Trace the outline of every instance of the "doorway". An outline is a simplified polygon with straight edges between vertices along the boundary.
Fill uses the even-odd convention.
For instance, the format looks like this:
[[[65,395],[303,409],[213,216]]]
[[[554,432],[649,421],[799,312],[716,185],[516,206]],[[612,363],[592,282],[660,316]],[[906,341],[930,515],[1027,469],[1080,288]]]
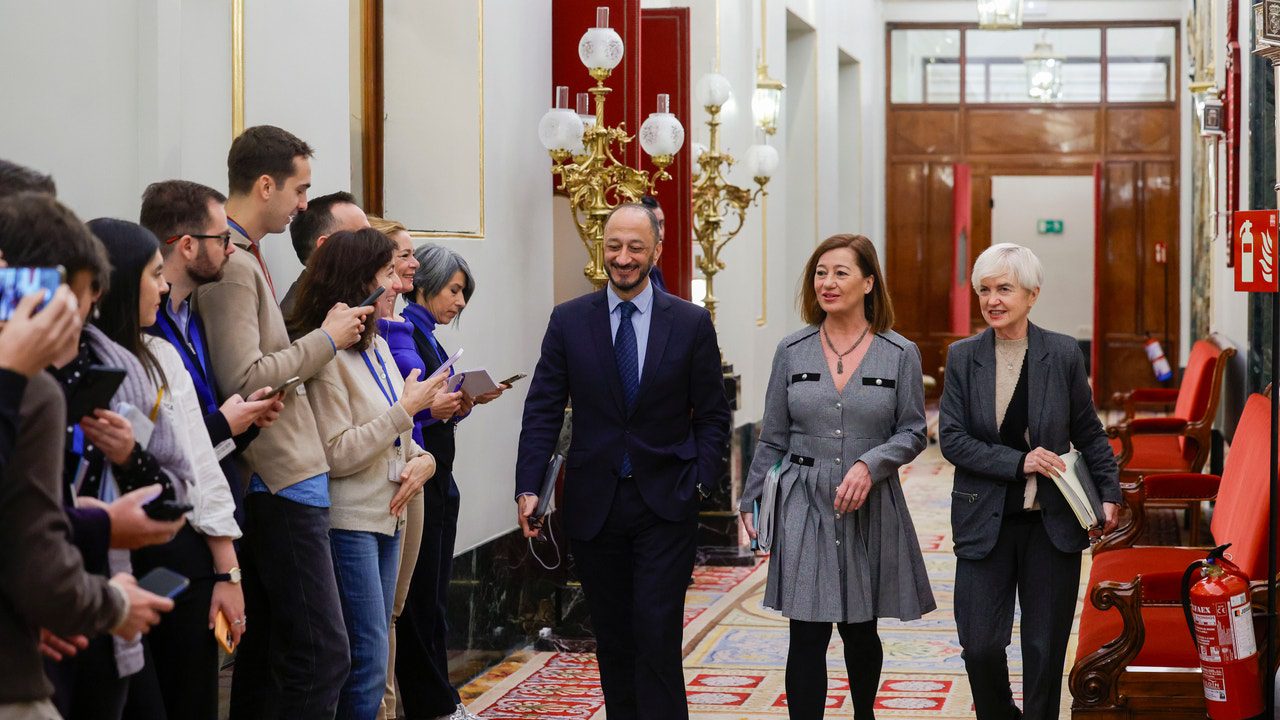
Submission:
[[[1094,328],[1095,276],[1094,179],[1088,176],[993,176],[991,180],[991,243],[1012,242],[1032,249],[1045,268],[1044,284],[1030,319],[1040,327],[1087,341],[1092,341]]]

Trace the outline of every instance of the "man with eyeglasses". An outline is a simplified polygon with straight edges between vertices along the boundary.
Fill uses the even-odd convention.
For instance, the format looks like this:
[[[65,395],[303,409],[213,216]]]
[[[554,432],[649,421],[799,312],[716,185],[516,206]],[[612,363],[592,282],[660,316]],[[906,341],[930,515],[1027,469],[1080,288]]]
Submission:
[[[241,502],[243,484],[232,457],[256,439],[259,429],[272,423],[284,405],[261,388],[246,399],[235,393],[220,404],[221,395],[212,373],[209,343],[218,341],[206,334],[203,321],[189,300],[198,286],[220,280],[227,260],[234,251],[225,206],[226,197],[213,188],[183,179],[152,183],[144,193],[139,223],[160,238],[164,275],[170,289],[162,298],[156,324],[145,330],[166,340],[178,350],[201,403],[206,428],[234,497],[236,523],[243,525]],[[218,707],[218,657],[216,641],[207,628],[220,611],[232,625],[232,637],[239,639],[248,620],[240,587],[240,572],[230,532],[239,528],[195,528],[189,523],[172,542],[135,553],[134,562],[142,567],[166,567],[194,580],[168,618],[151,634],[150,643],[166,711],[170,717],[214,720]]]

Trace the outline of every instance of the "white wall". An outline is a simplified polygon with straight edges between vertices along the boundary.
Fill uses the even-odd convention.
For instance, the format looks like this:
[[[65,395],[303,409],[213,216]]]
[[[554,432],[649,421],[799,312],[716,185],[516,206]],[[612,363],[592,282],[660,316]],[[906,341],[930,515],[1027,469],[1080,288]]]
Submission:
[[[1091,176],[997,176],[992,178],[992,208],[991,229],[993,242],[1014,242],[1030,248],[1046,268],[1045,279],[1032,318],[1037,325],[1081,339],[1091,339],[1093,334],[1094,287],[1094,182]],[[1063,233],[1059,235],[1038,235],[1037,222],[1042,219],[1064,220]]]
[[[0,156],[54,174],[61,198],[85,219],[103,215],[137,219],[141,190],[151,181],[182,176],[226,190],[225,156],[231,139],[230,10],[223,0],[68,0],[57,3],[0,3],[0,59],[10,71],[0,74],[0,96],[10,101],[0,119]],[[552,302],[551,275],[541,271],[551,254],[551,197],[545,177],[548,161],[536,138],[536,122],[546,107],[550,84],[550,0],[485,0],[485,83],[486,237],[482,240],[439,239],[467,256],[479,286],[459,328],[442,330],[442,340],[451,347],[466,346],[465,366],[481,365],[501,374],[532,370]],[[287,128],[314,146],[313,195],[351,188],[353,169],[352,98],[359,98],[350,43],[360,32],[349,0],[279,0],[245,3],[245,125],[268,123]],[[481,409],[459,429],[456,473],[464,493],[458,540],[459,553],[515,527],[512,497],[515,445],[525,389],[519,385],[506,399]],[[281,293],[301,269],[286,236],[266,238],[263,250]],[[473,203],[476,188],[451,185],[447,168],[440,168],[433,194],[466,193]],[[471,2],[459,2],[459,12],[475,10]]]

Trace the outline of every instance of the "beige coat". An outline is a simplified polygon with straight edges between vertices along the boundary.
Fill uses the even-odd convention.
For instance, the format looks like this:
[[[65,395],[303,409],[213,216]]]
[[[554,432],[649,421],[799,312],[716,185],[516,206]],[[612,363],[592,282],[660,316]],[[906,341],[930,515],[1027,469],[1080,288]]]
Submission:
[[[197,308],[206,329],[213,372],[222,398],[238,393],[245,397],[262,386],[278,387],[294,375],[308,381],[335,356],[334,344],[320,328],[290,344],[282,314],[256,258],[248,251],[249,241],[233,229],[231,233],[238,250],[228,258],[222,280],[202,286],[196,293]],[[251,474],[258,474],[273,493],[329,470],[304,386],[300,386],[287,397],[280,418],[260,434],[237,460],[246,482]]]
[[[412,438],[413,418],[399,402],[392,404],[379,388],[364,359],[368,358],[386,388],[389,381],[397,399],[403,395],[403,382],[387,344],[381,337],[375,337],[375,343],[364,352],[353,348],[340,352],[336,358],[306,383],[330,470],[331,528],[394,535],[400,520],[389,512],[390,502],[399,489],[399,476],[407,462],[426,453]],[[385,377],[375,351],[386,363]]]

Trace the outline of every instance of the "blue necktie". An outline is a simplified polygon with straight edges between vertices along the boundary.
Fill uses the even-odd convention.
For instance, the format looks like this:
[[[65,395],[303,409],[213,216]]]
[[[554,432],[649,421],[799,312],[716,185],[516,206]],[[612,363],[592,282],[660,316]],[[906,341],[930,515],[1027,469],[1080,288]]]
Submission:
[[[631,318],[637,308],[631,301],[625,301],[619,304],[621,318],[614,342],[616,360],[628,412],[634,408],[637,399],[639,386],[639,369],[637,343],[635,332]],[[620,472],[622,478],[631,475],[632,469],[629,453],[624,451]]]

